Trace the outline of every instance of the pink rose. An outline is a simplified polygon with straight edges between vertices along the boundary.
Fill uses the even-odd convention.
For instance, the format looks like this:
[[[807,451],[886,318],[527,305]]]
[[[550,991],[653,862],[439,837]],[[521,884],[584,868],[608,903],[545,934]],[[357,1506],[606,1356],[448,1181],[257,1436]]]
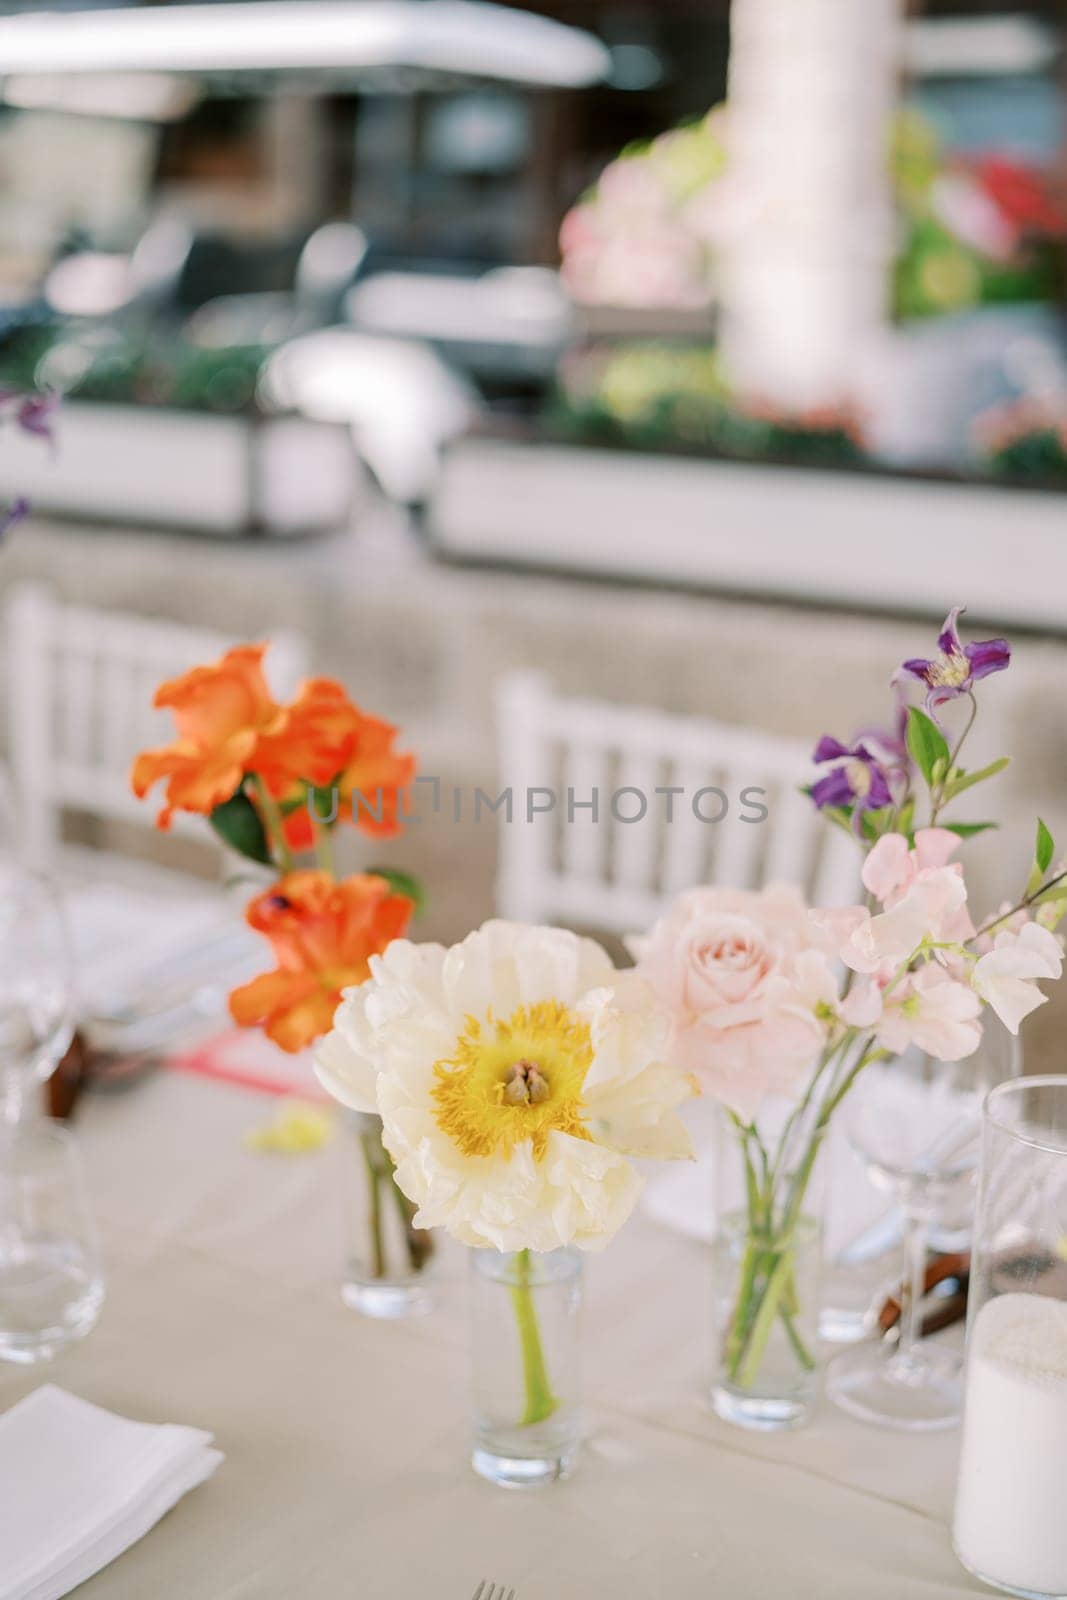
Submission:
[[[667,1054],[673,1063],[698,1075],[707,1089],[747,1121],[767,1095],[789,1093],[806,1074],[826,1035],[816,1009],[836,1001],[836,985],[800,895],[792,888],[777,886],[758,892],[719,888],[698,889],[681,895],[647,940],[633,941],[639,972],[651,985],[672,1022]]]

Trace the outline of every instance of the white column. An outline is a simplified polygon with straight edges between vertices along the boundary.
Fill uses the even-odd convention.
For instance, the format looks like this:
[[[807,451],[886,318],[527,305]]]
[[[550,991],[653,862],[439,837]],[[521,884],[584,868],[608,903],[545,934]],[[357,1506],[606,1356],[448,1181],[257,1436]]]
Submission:
[[[888,166],[889,119],[895,102],[901,22],[899,0],[733,0],[729,89],[729,129],[734,222],[721,267],[722,352],[739,391],[796,410],[847,399],[858,365],[886,322],[893,232]]]

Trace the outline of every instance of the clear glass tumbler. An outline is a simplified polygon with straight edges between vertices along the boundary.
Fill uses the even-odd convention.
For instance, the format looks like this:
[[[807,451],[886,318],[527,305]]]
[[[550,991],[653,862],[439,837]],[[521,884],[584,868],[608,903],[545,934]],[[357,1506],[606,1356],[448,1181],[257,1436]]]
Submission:
[[[423,1314],[432,1308],[433,1268],[437,1245],[433,1232],[413,1226],[416,1208],[396,1185],[393,1163],[383,1144],[380,1117],[349,1111],[345,1116],[346,1149],[344,1179],[345,1233],[345,1264],[341,1295],[345,1304],[367,1316],[389,1320]]]
[[[471,1250],[471,1345],[474,1418],[473,1465],[477,1473],[495,1484],[508,1487],[537,1487],[567,1476],[576,1461],[580,1440],[580,1358],[581,1256],[576,1250],[563,1249],[546,1254]]]
[[[1063,1510],[1067,1483],[1067,1076],[1024,1078],[995,1087],[985,1101],[978,1203],[973,1243],[968,1322],[964,1423],[953,1531],[956,1554],[967,1570],[993,1588],[1035,1600],[1067,1596],[1067,1519]]]
[[[0,1359],[27,1364],[48,1359],[67,1343],[85,1336],[95,1326],[105,1297],[97,1238],[87,1204],[77,1148],[69,1132],[54,1121],[38,1118],[13,1124],[0,1122]]]

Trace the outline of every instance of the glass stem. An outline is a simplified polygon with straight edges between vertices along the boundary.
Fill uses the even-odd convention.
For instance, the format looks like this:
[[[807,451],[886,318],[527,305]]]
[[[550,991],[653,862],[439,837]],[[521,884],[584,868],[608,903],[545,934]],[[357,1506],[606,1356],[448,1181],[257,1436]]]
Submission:
[[[900,1337],[894,1361],[903,1367],[914,1365],[921,1336],[921,1308],[924,1295],[927,1262],[929,1219],[925,1212],[904,1206],[906,1278],[905,1299],[902,1308]]]
[[[516,1259],[516,1280],[510,1290],[516,1318],[523,1364],[525,1403],[522,1425],[529,1426],[545,1420],[555,1412],[559,1403],[552,1391],[545,1365],[536,1311],[530,1284],[531,1266],[530,1251],[526,1249],[518,1252]]]
[[[5,1069],[0,1076],[0,1123],[14,1127],[30,1118],[40,1104],[41,1091],[36,1079],[32,1076],[27,1079],[22,1073],[14,1069]],[[36,1100],[32,1093],[37,1090]]]

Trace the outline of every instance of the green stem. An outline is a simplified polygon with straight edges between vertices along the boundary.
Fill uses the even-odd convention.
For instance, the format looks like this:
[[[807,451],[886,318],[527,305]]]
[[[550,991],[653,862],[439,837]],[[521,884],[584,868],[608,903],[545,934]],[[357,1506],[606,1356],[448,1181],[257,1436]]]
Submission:
[[[781,1319],[791,1346],[801,1365],[807,1372],[815,1369],[815,1358],[808,1349],[801,1337],[794,1320],[794,1312],[783,1306],[781,1310]]]
[[[1067,870],[1059,872],[1044,882],[1032,893],[1025,896],[1015,905],[980,927],[974,937],[976,939],[986,935],[1019,912],[1027,909],[1050,889],[1067,878]]]
[[[754,1236],[750,1235],[746,1242],[736,1303],[724,1353],[724,1359],[731,1378],[735,1377],[746,1339],[757,1265],[761,1252]]]
[[[291,871],[293,864],[293,859],[285,838],[285,823],[279,802],[270,792],[265,782],[259,775],[254,775],[253,780],[256,791],[257,801],[271,848],[279,868],[283,872]]]
[[[931,794],[931,808],[930,825],[935,827],[940,812],[945,804],[944,792],[946,784],[956,765],[963,746],[973,726],[977,713],[977,702],[973,692],[969,692],[967,697],[970,703],[970,713],[954,748],[950,751],[944,777]]]
[[[434,1240],[431,1231],[415,1228],[413,1220],[416,1209],[399,1188],[396,1182],[394,1164],[382,1147],[388,1163],[386,1182],[397,1207],[411,1269],[415,1272],[421,1271],[434,1254]]]
[[[815,1364],[794,1323],[798,1308],[794,1259],[796,1237],[806,1193],[830,1117],[870,1058],[873,1037],[865,1040],[856,1059],[822,1104],[803,1156],[792,1179],[780,1225],[767,1227],[773,1209],[773,1194],[763,1198],[758,1214],[754,1214],[751,1184],[749,1190],[750,1237],[746,1249],[734,1318],[727,1344],[726,1361],[729,1377],[743,1387],[751,1386],[758,1373],[773,1326],[779,1317],[796,1355],[806,1370],[812,1370]],[[762,1267],[766,1274],[761,1291],[756,1290]],[[820,1065],[820,1072],[834,1059],[835,1051]],[[745,1146],[746,1176],[751,1166]]]
[[[749,1388],[755,1380],[775,1320],[778,1314],[780,1297],[787,1277],[792,1271],[791,1253],[783,1249],[766,1284],[746,1344],[736,1366],[736,1379],[742,1388]]]
[[[516,1280],[511,1287],[510,1292],[515,1312],[522,1356],[525,1393],[525,1406],[520,1425],[529,1426],[544,1421],[557,1410],[559,1402],[552,1392],[545,1364],[536,1311],[530,1284],[531,1266],[530,1251],[525,1249],[517,1253],[515,1262]]]
[[[332,833],[329,826],[316,820],[315,827],[315,855],[320,868],[331,876],[335,876],[335,863]]]
[[[368,1181],[369,1218],[372,1254],[372,1277],[383,1280],[386,1274],[380,1186],[382,1175],[372,1144],[373,1135],[361,1131],[359,1135]]]

